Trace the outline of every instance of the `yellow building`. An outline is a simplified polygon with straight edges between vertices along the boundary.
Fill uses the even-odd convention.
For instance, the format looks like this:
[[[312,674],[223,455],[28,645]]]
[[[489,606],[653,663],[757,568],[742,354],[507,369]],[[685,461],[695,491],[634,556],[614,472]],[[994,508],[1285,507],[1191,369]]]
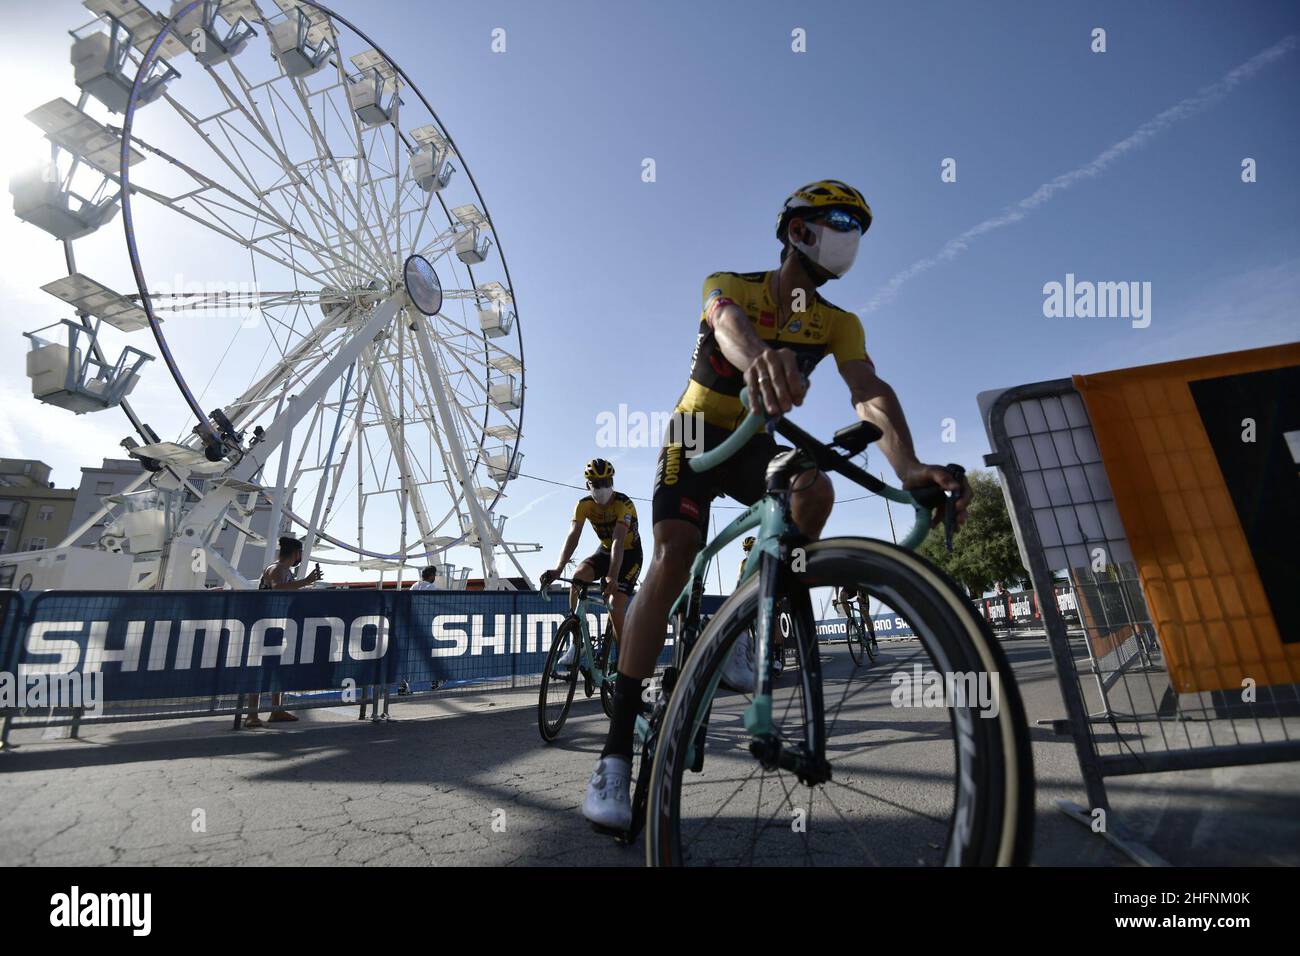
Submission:
[[[0,458],[0,554],[10,554],[23,551],[35,551],[57,546],[66,536],[70,529],[76,490],[55,488],[50,480],[50,467],[39,460]],[[11,587],[13,568],[0,566],[0,588]]]

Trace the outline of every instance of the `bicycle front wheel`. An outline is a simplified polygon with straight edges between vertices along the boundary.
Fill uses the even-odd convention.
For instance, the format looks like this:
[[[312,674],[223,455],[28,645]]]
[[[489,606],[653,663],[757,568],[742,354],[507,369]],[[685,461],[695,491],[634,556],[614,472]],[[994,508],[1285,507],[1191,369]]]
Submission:
[[[773,730],[785,751],[822,737],[831,777],[809,786],[780,766],[764,767],[751,753],[743,719],[751,696],[714,692],[720,670],[739,636],[756,621],[758,598],[757,576],[737,590],[710,621],[682,672],[664,715],[650,780],[647,816],[647,861],[652,865],[1007,865],[1028,863],[1032,839],[1033,775],[1026,719],[1010,667],[988,628],[954,584],[925,559],[898,547],[866,538],[834,538],[806,547],[806,569],[794,578],[811,593],[820,588],[866,588],[912,630],[913,638],[897,643],[895,674],[855,668],[839,646],[817,644],[809,622],[796,619],[796,634],[816,659],[822,687],[776,685],[771,708]],[[689,774],[693,743],[706,713],[710,715],[703,772]]]
[[[538,715],[538,725],[543,741],[549,743],[558,736],[567,718],[576,690],[582,641],[579,620],[575,617],[569,617],[559,627],[546,660],[539,690]]]
[[[610,658],[614,647],[614,640],[612,630],[608,626],[601,640],[601,646],[597,655],[595,670],[601,675],[600,696],[602,707],[607,718],[612,720],[614,716],[614,700],[613,695],[616,670],[611,664]]]

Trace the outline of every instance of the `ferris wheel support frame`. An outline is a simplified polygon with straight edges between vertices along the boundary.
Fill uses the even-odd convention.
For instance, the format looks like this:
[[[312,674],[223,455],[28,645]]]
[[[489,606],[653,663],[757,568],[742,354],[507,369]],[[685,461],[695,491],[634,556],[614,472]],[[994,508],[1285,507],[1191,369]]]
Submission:
[[[425,321],[417,320],[414,324],[417,339],[431,383],[436,405],[450,448],[450,455],[478,540],[483,565],[485,589],[497,589],[500,584],[495,565],[495,534],[490,523],[485,519],[481,503],[469,477],[464,454],[446,397],[441,368],[429,337]]]
[[[341,378],[347,369],[383,329],[396,318],[405,298],[402,292],[383,301],[345,343],[341,344],[315,378],[287,404],[287,408],[264,432],[261,441],[246,451],[237,463],[222,476],[246,484],[264,467],[272,452],[281,447],[282,465],[290,452],[286,444],[297,422],[326,395],[330,386]],[[185,517],[168,547],[163,589],[190,589],[202,587],[207,573],[194,570],[187,553],[207,543],[204,538],[205,533],[217,527],[241,490],[228,484],[204,495]],[[282,502],[278,514],[273,510],[269,527],[275,528],[284,511]]]

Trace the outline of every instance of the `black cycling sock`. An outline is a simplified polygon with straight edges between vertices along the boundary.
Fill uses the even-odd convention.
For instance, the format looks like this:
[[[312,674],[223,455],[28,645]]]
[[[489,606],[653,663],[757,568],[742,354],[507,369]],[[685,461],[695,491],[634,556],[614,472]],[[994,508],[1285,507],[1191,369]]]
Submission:
[[[631,759],[633,755],[633,741],[636,719],[640,711],[643,679],[630,677],[620,673],[616,676],[613,699],[614,712],[601,757],[616,755]]]

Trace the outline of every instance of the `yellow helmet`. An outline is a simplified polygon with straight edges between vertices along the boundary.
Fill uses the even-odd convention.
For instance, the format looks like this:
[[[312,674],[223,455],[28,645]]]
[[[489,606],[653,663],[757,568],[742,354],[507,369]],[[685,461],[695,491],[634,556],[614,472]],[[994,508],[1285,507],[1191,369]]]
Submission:
[[[747,536],[742,543],[743,550],[747,553],[751,551],[756,541],[755,536]]]
[[[787,198],[778,216],[776,235],[779,240],[785,241],[784,231],[789,219],[799,210],[805,209],[824,210],[839,208],[848,211],[857,217],[861,223],[863,234],[870,227],[873,217],[869,204],[858,190],[839,180],[822,180],[800,187]]]
[[[614,474],[614,467],[608,460],[597,458],[588,462],[584,470],[585,479],[593,482],[613,479]]]

